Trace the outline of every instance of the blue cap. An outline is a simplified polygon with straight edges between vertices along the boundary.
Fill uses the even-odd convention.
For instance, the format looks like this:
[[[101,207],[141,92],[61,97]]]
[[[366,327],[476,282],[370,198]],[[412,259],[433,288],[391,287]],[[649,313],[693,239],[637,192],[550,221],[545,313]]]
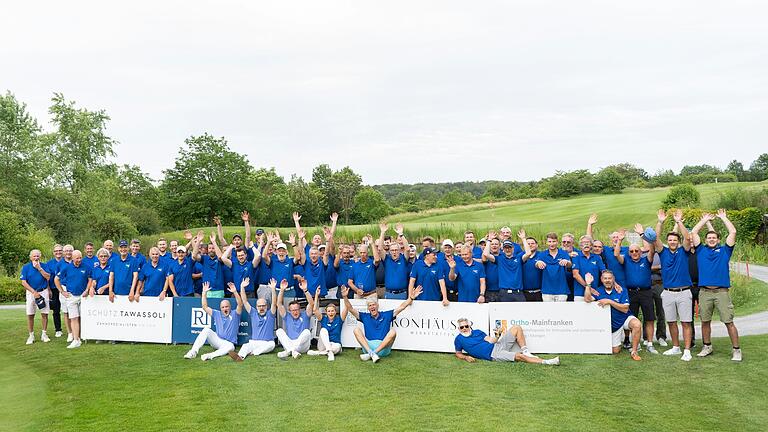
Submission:
[[[514,243],[510,240],[504,240],[502,244],[502,247],[513,247],[514,245]]]
[[[119,243],[119,247],[128,246],[128,241],[126,240],[120,240]]]
[[[647,227],[641,237],[642,237],[649,242],[655,242],[657,237],[655,230],[650,227]]]
[[[428,247],[423,250],[423,255],[432,254],[436,253],[436,251],[434,248]]]

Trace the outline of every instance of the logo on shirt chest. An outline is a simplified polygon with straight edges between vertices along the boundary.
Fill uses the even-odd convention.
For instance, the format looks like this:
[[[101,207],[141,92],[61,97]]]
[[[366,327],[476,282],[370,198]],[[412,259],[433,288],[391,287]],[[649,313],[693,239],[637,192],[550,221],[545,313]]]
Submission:
[[[473,273],[478,274],[478,270],[473,270],[472,269]]]
[[[597,265],[597,262],[595,261],[590,261],[592,265]]]
[[[431,270],[432,275],[433,274],[436,274],[436,270]]]
[[[645,267],[645,263],[642,263],[638,266],[642,268],[643,267]]]

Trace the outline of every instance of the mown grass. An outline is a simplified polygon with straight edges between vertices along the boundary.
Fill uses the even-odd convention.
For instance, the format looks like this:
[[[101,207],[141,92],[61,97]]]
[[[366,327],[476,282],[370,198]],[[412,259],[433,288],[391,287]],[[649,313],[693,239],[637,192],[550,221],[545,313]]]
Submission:
[[[0,377],[0,431],[149,430],[489,430],[722,430],[763,431],[768,423],[768,405],[764,391],[768,375],[768,336],[743,337],[744,363],[731,363],[727,339],[714,339],[715,355],[685,363],[674,358],[644,354],[642,362],[633,362],[626,353],[615,356],[583,355],[562,356],[562,366],[556,368],[530,365],[483,362],[468,365],[449,354],[398,352],[376,364],[360,362],[354,350],[345,350],[333,364],[322,358],[303,358],[282,363],[272,354],[237,364],[223,358],[207,363],[181,358],[188,347],[142,344],[87,344],[79,350],[67,350],[62,339],[26,346],[22,311],[0,311],[0,364],[4,365]]]

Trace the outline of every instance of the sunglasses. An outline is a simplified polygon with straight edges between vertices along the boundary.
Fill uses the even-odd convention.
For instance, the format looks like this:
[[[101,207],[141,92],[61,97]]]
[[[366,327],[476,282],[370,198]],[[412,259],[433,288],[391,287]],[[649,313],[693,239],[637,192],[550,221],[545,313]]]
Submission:
[[[461,330],[465,329],[469,329],[470,327],[470,325],[463,325],[459,326],[460,331]]]

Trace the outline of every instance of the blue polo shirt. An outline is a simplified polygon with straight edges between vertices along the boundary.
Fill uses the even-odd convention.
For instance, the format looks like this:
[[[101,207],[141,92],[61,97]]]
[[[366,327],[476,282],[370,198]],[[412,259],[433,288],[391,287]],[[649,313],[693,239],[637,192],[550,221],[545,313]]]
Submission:
[[[148,261],[144,255],[140,253],[138,253],[134,256],[129,253],[129,256],[136,261],[137,265],[137,269],[140,270],[147,262]]]
[[[262,258],[259,263],[258,269],[257,280],[260,285],[267,285],[272,277],[272,274],[270,268]]]
[[[605,287],[601,285],[597,288],[598,294],[594,299],[596,301],[602,299],[609,299],[624,305],[629,305],[628,291],[624,288],[621,293],[614,289],[610,293],[606,291]],[[622,312],[611,306],[611,323],[612,333],[622,328],[627,318],[632,316],[631,311]]]
[[[473,357],[486,360],[492,360],[491,353],[492,355],[494,344],[485,340],[486,334],[480,330],[474,329],[469,336],[465,336],[460,333],[455,337],[454,344],[456,352],[464,352]]]
[[[486,292],[495,292],[499,291],[500,284],[500,280],[498,262],[498,256],[504,254],[502,253],[495,255],[497,261],[493,262],[488,260],[482,264],[484,268],[486,276]]]
[[[222,267],[225,267],[218,258],[212,258],[207,255],[201,255],[199,262],[202,268],[202,276],[201,281],[210,283],[210,291],[219,291],[224,290],[224,283]]]
[[[25,281],[34,289],[38,292],[40,292],[48,288],[49,283],[36,268],[35,269],[31,262],[29,262],[22,267],[20,276],[20,280]],[[40,265],[43,270],[50,273],[50,272],[47,268],[47,264],[41,262]],[[53,274],[50,278],[53,279]]]
[[[678,247],[673,253],[668,247],[664,247],[659,253],[661,268],[662,283],[664,288],[670,288],[691,287],[692,283],[689,270],[689,261],[690,253],[682,247]]]
[[[59,267],[60,263],[65,262],[63,258],[59,260],[54,258],[49,259],[45,264],[41,263],[41,266],[50,274],[50,278],[48,281],[48,286],[52,289],[57,290],[54,280],[55,275],[60,271]]]
[[[175,261],[170,251],[166,251],[166,253],[164,254],[160,254],[159,257],[159,261],[163,262],[169,265],[173,263]]]
[[[729,271],[729,262],[734,248],[725,244],[718,245],[714,248],[709,247],[702,242],[696,249],[695,255],[697,260],[699,275],[699,286],[711,286],[725,288],[731,287]]]
[[[344,259],[340,259],[338,268],[336,269],[337,275],[337,286],[348,286],[348,279],[353,279],[352,270],[353,264],[354,266],[354,261],[352,260],[345,261]]]
[[[88,286],[91,275],[91,268],[84,263],[82,261],[79,266],[75,266],[74,263],[68,263],[64,265],[57,275],[60,279],[60,283],[65,286],[69,292],[76,296],[81,296]]]
[[[336,269],[333,264],[334,260],[335,260],[335,256],[331,254],[328,254],[328,265],[324,268],[326,284],[326,288],[332,288],[338,286],[337,281],[337,273]],[[337,298],[341,296],[337,294]]]
[[[646,257],[642,257],[637,261],[633,261],[630,257],[625,257],[624,267],[625,267],[626,282],[627,286],[622,288],[631,288],[650,289],[652,282],[651,277],[652,275],[651,264]]]
[[[447,292],[448,291],[456,291],[456,282],[449,279],[448,275],[450,271],[450,267],[447,260],[445,258],[445,254],[441,252],[437,254],[438,258],[437,263],[445,276],[444,282],[445,282]],[[454,255],[454,260],[461,260],[460,256]],[[412,266],[413,269],[420,261],[416,261]]]
[[[415,262],[411,270],[410,277],[415,279],[414,287],[422,286],[422,293],[415,299],[423,301],[442,301],[442,294],[439,281],[448,279],[440,266],[436,262],[428,267],[423,260]]]
[[[237,338],[240,322],[240,316],[234,308],[227,317],[223,315],[220,310],[212,309],[212,315],[216,328],[216,333],[219,337],[228,341],[234,344],[237,344]]]
[[[249,314],[251,323],[250,325],[251,329],[251,340],[262,341],[273,341],[275,337],[275,321],[276,315],[268,309],[267,310],[264,316],[259,315],[256,307],[252,307]]]
[[[239,293],[240,289],[240,285],[245,278],[250,278],[250,283],[246,287],[246,292],[254,292],[255,275],[254,268],[251,261],[246,260],[242,265],[237,259],[232,261],[231,273],[232,281]]]
[[[343,322],[338,314],[334,317],[334,321],[330,321],[327,315],[324,315],[320,323],[321,327],[327,329],[329,336],[329,341],[336,343],[341,343],[341,334]]]
[[[176,291],[179,296],[188,296],[194,294],[194,287],[192,277],[192,273],[194,268],[194,264],[190,257],[186,256],[180,264],[177,259],[169,268],[169,274],[174,276],[173,281]]]
[[[109,264],[102,268],[99,262],[92,270],[91,276],[95,283],[95,292],[102,287],[107,286],[109,282],[109,278],[110,270]],[[108,294],[108,290],[104,290],[104,295]]]
[[[588,259],[583,253],[579,252],[578,256],[577,256],[572,259],[573,265],[572,270],[578,270],[583,279],[588,272],[593,275],[595,281],[599,281],[601,273],[606,269],[601,257],[599,255],[591,254]],[[584,296],[584,291],[585,287],[578,283],[574,283],[574,296]]]
[[[277,254],[273,254],[270,259],[270,270],[272,277],[276,280],[278,288],[280,285],[282,280],[286,280],[289,285],[289,289],[294,287],[294,280],[293,276],[294,270],[294,259],[291,257],[286,255],[284,261],[280,261]]]
[[[556,255],[553,257],[548,250],[540,252],[539,259],[547,265],[542,271],[542,295],[569,295],[569,287],[566,276],[572,272],[566,267],[559,265],[559,260],[564,259],[571,261],[568,253],[562,249],[558,249]]]
[[[523,265],[523,289],[527,291],[536,290],[540,290],[542,282],[542,271],[535,267],[536,260],[540,259],[541,251],[536,251]]]
[[[352,278],[356,286],[365,292],[369,292],[375,290],[376,286],[375,274],[375,270],[378,265],[374,264],[374,260],[369,257],[366,262],[358,261],[353,264],[352,269]]]
[[[625,287],[626,283],[626,276],[623,264],[619,263],[618,259],[613,255],[613,248],[608,248],[606,247],[602,256],[604,260],[605,267],[614,273],[615,280],[621,287]],[[626,257],[628,254],[628,246],[622,246],[619,252]]]
[[[111,274],[114,274],[114,283],[113,290],[116,295],[129,295],[133,279],[133,274],[138,272],[135,261],[128,255],[124,261],[119,255],[116,259],[112,259],[109,266]]]
[[[408,288],[409,274],[409,267],[406,259],[401,253],[397,260],[393,260],[388,253],[381,262],[384,267],[384,284],[387,291],[400,291]]]
[[[482,257],[483,252],[483,248],[479,247],[480,246],[474,245],[472,251],[472,255],[473,259],[481,259]]]
[[[139,279],[144,281],[143,296],[159,296],[162,292],[165,282],[170,270],[167,262],[163,262],[159,260],[155,267],[151,262],[146,263],[139,272]]]
[[[306,258],[304,265],[304,278],[306,279],[308,291],[313,297],[318,287],[321,289],[320,297],[325,297],[327,294],[327,288],[325,282],[325,275],[324,271],[325,266],[322,260],[319,257],[317,263],[313,264],[309,258]]]
[[[390,329],[392,321],[394,320],[393,310],[389,310],[385,311],[380,311],[377,317],[373,318],[371,314],[366,312],[359,312],[359,321],[363,323],[365,336],[367,340],[371,341],[374,340],[383,340],[386,336]]]
[[[482,264],[472,260],[468,266],[464,261],[460,261],[456,262],[455,272],[458,291],[458,302],[476,302],[480,294],[480,279],[485,279],[485,272]]]
[[[283,318],[285,332],[290,339],[297,339],[303,330],[309,329],[310,325],[311,315],[306,311],[301,311],[299,317],[294,319],[288,311]]]
[[[83,255],[82,260],[82,262],[86,264],[87,267],[92,268],[96,267],[99,263],[98,257],[94,255],[95,256],[89,257]]]
[[[523,282],[523,268],[524,264],[522,259],[524,252],[517,253],[513,252],[512,256],[508,257],[503,252],[496,257],[496,261],[499,266],[499,287],[504,290],[511,289],[521,289],[524,287]]]

